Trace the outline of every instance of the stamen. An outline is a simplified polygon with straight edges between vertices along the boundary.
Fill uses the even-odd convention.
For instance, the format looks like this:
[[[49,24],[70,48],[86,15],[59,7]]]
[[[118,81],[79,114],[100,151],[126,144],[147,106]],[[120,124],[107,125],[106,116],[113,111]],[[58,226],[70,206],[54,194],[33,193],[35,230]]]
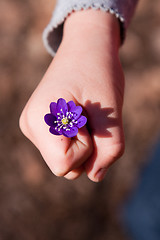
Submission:
[[[69,122],[68,118],[66,117],[64,117],[61,121],[63,125],[67,125]]]
[[[61,123],[61,120],[57,120],[55,121],[53,122],[55,123]]]
[[[59,132],[63,126],[64,125],[60,125],[58,129]]]
[[[67,127],[66,131],[70,131],[69,127],[68,129]]]
[[[70,112],[68,112],[68,117],[70,120],[73,116],[74,115]]]

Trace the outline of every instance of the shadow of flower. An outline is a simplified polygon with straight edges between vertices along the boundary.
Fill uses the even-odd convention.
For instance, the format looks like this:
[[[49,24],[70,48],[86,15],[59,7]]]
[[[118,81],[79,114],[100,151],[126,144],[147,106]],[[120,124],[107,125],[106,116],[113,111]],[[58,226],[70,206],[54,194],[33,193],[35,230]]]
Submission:
[[[108,116],[114,112],[114,109],[112,108],[102,108],[99,102],[91,103],[91,101],[87,100],[85,104],[85,109],[88,121],[87,122],[87,127],[90,134],[93,135],[100,137],[112,137],[112,133],[107,129],[113,127],[118,126],[118,119],[110,116]]]

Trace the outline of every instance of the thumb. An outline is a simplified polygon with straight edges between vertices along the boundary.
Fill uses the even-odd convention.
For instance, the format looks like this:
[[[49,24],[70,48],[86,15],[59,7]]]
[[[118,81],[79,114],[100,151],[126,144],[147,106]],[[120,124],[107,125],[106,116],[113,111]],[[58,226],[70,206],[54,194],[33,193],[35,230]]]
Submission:
[[[20,121],[20,127],[25,136],[38,148],[42,156],[49,167],[53,173],[57,176],[64,176],[69,172],[80,167],[88,158],[92,152],[92,142],[89,134],[85,126],[79,129],[77,136],[73,138],[68,138],[62,135],[58,136],[51,134],[47,125],[44,121],[43,117],[46,112],[46,108],[42,109],[43,108],[38,108],[32,104],[25,108],[21,116]]]
[[[67,178],[67,175],[66,178],[71,179],[73,179],[79,176],[81,172],[82,172],[81,167],[86,160],[88,159],[92,152],[92,144],[91,139],[85,126],[81,129],[80,129],[76,137],[70,139],[65,137],[66,136],[55,136],[45,131],[38,137],[38,141],[36,143],[44,159],[51,170],[56,176],[64,176],[69,173],[70,173],[70,174]],[[71,173],[71,171],[73,171],[72,174]]]

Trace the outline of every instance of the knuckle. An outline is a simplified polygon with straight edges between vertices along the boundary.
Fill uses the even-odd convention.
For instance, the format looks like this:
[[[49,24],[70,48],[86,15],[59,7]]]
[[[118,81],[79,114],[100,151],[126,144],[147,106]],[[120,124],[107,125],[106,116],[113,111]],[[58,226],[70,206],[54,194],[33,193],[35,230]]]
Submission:
[[[62,156],[64,157],[59,157],[58,160],[58,164],[57,162],[55,163],[53,173],[57,176],[62,177],[60,176],[64,176],[73,169],[72,168],[72,167],[70,163],[69,162],[69,158],[68,160],[66,156]]]
[[[58,167],[54,168],[54,172],[53,170],[54,175],[55,175],[59,177],[65,176],[65,175],[70,171],[66,169],[68,168],[61,167]]]
[[[21,114],[19,121],[19,126],[22,132],[25,136],[29,138],[29,137],[31,134],[33,128],[34,120],[32,117],[32,114],[30,112],[30,108],[27,106],[26,106]]]
[[[122,143],[117,143],[113,145],[110,149],[109,155],[115,160],[119,158],[123,155],[125,149],[125,145],[124,142],[120,142]]]
[[[27,120],[26,115],[26,111],[25,108],[21,114],[20,118],[19,119],[19,126],[21,130],[24,135],[27,135],[28,130],[27,129]]]
[[[62,169],[56,169],[58,168],[54,169],[53,173],[54,173],[55,176],[60,177],[64,176],[65,175],[63,171],[60,170]]]

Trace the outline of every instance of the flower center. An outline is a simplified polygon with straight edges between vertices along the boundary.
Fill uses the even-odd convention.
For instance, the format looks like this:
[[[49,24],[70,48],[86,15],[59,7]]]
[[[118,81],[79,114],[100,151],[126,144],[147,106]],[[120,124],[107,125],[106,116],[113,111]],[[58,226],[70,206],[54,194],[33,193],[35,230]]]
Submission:
[[[63,125],[65,125],[69,123],[69,121],[67,117],[66,117],[61,120],[61,121]]]

